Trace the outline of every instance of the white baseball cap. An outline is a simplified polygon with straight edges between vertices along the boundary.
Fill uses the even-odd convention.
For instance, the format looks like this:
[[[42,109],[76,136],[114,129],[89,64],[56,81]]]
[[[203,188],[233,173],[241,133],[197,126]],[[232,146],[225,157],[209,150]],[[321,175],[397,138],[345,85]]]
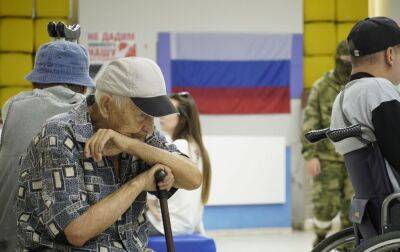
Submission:
[[[96,82],[96,89],[103,91],[107,93],[126,97],[130,97],[133,102],[140,110],[149,115],[155,117],[160,117],[172,114],[177,114],[178,112],[167,95],[164,77],[158,65],[153,61],[149,59],[140,57],[128,57],[114,60],[109,63],[100,77]]]

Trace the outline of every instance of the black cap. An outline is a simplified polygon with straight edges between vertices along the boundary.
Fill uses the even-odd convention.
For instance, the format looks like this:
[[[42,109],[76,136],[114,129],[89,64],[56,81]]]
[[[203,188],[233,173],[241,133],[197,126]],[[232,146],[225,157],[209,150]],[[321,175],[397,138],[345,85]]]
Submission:
[[[352,29],[349,34],[347,39],[349,46],[350,54],[357,57],[372,54],[381,51],[385,50],[389,47],[394,46],[400,44],[400,28],[397,23],[393,20],[389,18],[385,17],[374,17],[372,18],[367,18],[364,20],[358,22]]]

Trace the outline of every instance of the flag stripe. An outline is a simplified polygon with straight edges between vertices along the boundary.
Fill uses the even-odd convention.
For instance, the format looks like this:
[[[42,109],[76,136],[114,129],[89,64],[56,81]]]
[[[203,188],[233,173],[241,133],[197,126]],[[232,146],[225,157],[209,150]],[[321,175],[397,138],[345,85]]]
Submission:
[[[303,87],[303,38],[301,34],[293,34],[291,54],[290,73],[290,88],[291,98],[300,98],[302,97]]]
[[[206,114],[253,114],[276,113],[290,113],[290,92],[288,87],[272,87],[250,88],[239,88],[235,89],[227,88],[205,88],[183,87],[173,87],[173,92],[178,92],[187,91],[193,96],[198,106],[201,113]]]
[[[223,60],[232,61],[241,60],[245,61],[260,60],[289,60],[291,55],[292,39],[292,34],[245,34],[223,33],[173,33],[171,36],[172,59],[191,60],[205,60],[209,61],[216,60]]]
[[[170,47],[171,49],[170,41],[171,41],[170,37],[171,37],[170,33],[159,33],[158,35],[157,48],[157,62],[163,74],[165,80],[167,92],[171,92],[172,88],[171,83],[171,52]]]
[[[178,60],[173,60],[171,66],[171,75],[172,85],[180,87],[184,86],[210,88],[211,87],[227,88],[252,87],[288,87],[290,82],[290,60],[274,61],[200,61]]]

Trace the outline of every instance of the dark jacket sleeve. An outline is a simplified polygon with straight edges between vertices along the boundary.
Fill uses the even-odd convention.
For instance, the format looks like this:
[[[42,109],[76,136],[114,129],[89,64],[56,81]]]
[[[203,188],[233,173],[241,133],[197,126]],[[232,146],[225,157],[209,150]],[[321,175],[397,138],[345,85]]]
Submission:
[[[372,122],[375,129],[375,133],[378,143],[383,155],[386,159],[393,167],[397,172],[400,172],[400,102],[396,100],[393,100],[382,103],[372,111]]]

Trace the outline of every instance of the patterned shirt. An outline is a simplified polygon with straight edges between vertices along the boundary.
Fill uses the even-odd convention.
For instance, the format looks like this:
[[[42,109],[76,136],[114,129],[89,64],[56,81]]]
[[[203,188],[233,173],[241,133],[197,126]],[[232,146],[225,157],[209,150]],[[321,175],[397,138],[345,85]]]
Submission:
[[[19,170],[19,186],[17,190],[17,205],[16,210],[18,226],[17,231],[19,248],[33,249],[40,248],[51,250],[72,251],[143,251],[147,245],[147,233],[148,224],[144,211],[146,200],[146,192],[140,193],[133,203],[119,219],[102,233],[88,241],[83,247],[75,248],[69,244],[63,232],[69,223],[87,211],[89,207],[119,189],[123,184],[149,168],[143,161],[125,153],[121,154],[120,177],[116,176],[114,165],[111,159],[104,157],[98,164],[91,158],[84,158],[83,152],[85,143],[93,134],[93,129],[86,102],[82,102],[79,106],[69,112],[55,116],[46,122],[42,130],[33,140],[25,157],[20,159]],[[166,139],[157,131],[145,141],[150,145],[170,151],[179,153],[174,144],[168,144]],[[177,190],[172,189],[171,194]]]

